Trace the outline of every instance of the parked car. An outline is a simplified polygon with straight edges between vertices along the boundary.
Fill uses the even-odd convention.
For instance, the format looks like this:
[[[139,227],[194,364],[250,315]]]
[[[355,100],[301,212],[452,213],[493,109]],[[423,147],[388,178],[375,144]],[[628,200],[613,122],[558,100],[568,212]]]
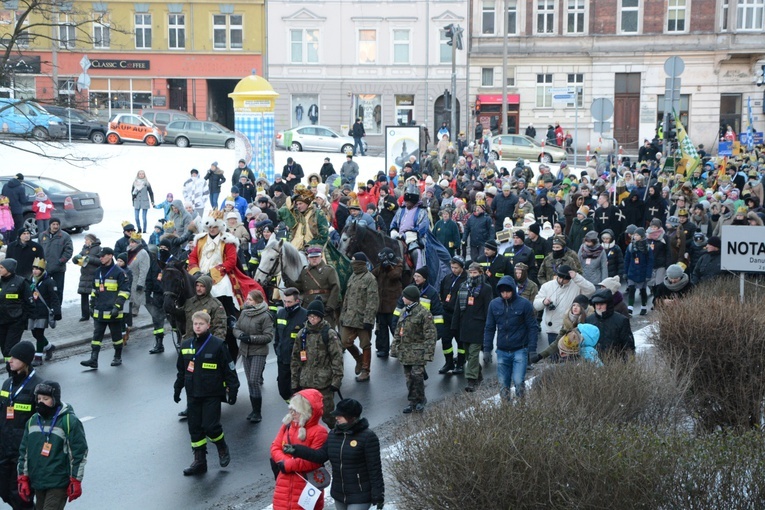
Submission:
[[[78,233],[84,230],[88,230],[91,225],[97,224],[102,221],[104,212],[101,206],[98,193],[81,191],[63,182],[46,177],[35,177],[27,175],[22,183],[27,197],[27,203],[24,207],[23,217],[25,227],[30,229],[34,238],[38,234],[32,205],[35,195],[35,188],[42,188],[53,204],[54,208],[53,216],[61,219],[61,228],[71,233]],[[0,190],[10,179],[14,176],[0,176]]]
[[[222,146],[230,149],[235,149],[235,133],[229,129],[215,122],[210,121],[188,120],[176,120],[167,125],[164,132],[165,143],[173,143],[179,147],[188,147],[194,145]]]
[[[354,140],[352,137],[343,135],[327,127],[318,125],[311,125],[291,129],[277,133],[276,142],[277,147],[292,151],[316,151],[329,152],[338,151],[347,154],[353,154],[354,144]],[[367,149],[366,141],[362,140],[365,153]]]
[[[52,114],[57,116],[62,119],[65,129],[65,137],[68,137],[69,128],[71,125],[71,137],[74,139],[89,139],[92,143],[101,144],[105,142],[108,125],[107,123],[98,119],[91,114],[85,111],[66,107],[51,105],[44,105],[45,110]]]
[[[178,120],[197,120],[194,116],[184,111],[165,109],[156,109],[149,108],[141,110],[141,116],[148,120],[160,128],[163,129],[172,122]]]
[[[66,135],[66,130],[60,118],[47,112],[41,106],[34,102],[16,99],[0,98],[0,132],[23,136],[31,136],[38,140],[58,139]]]
[[[106,140],[109,144],[118,144],[124,141],[130,141],[143,142],[150,146],[157,146],[164,142],[163,134],[162,130],[149,121],[138,115],[132,114],[122,113],[120,114],[115,114],[109,122]]]
[[[566,159],[567,155],[565,149],[556,146],[546,145],[543,147],[540,143],[533,139],[524,135],[509,135],[501,135],[491,138],[491,153],[495,159],[511,159],[522,158],[545,163],[558,162]]]

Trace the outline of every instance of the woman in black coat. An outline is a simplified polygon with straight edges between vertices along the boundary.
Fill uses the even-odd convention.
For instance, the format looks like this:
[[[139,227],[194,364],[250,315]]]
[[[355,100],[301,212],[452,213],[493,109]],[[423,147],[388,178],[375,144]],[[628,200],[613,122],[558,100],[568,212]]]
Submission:
[[[89,306],[89,298],[93,288],[96,270],[100,267],[100,258],[97,256],[101,248],[101,242],[94,234],[85,234],[85,243],[80,253],[74,256],[72,260],[74,263],[81,266],[80,278],[78,288],[78,293],[81,297],[81,322],[87,321],[90,315]]]
[[[36,341],[36,352],[31,366],[40,366],[43,362],[43,352],[47,361],[51,359],[56,346],[49,342],[45,336],[45,328],[50,327],[55,327],[55,321],[61,320],[61,303],[59,298],[55,281],[46,273],[46,263],[44,259],[36,258],[33,262],[33,268],[31,282],[34,308],[27,325]]]
[[[361,403],[353,399],[342,399],[336,406],[332,414],[337,420],[336,426],[329,434],[325,443],[320,449],[314,450],[304,445],[294,444],[286,444],[282,447],[284,452],[293,456],[321,464],[329,460],[332,467],[332,482],[330,493],[338,510],[346,510],[350,506],[369,509],[372,505],[381,510],[384,504],[384,483],[381,464],[379,440],[374,432],[369,429],[367,418],[360,418],[362,411]]]

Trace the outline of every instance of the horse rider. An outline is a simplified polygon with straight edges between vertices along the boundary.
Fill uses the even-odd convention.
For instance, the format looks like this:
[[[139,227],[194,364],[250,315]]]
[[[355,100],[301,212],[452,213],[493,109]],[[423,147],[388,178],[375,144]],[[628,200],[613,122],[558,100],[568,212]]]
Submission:
[[[303,187],[296,187],[295,194],[292,199],[292,204],[288,203],[281,207],[278,212],[279,220],[284,222],[290,233],[289,241],[297,250],[302,250],[309,245],[316,245],[323,246],[328,240],[329,227],[327,218],[321,210],[312,203],[315,197],[314,192]]]
[[[309,246],[306,251],[308,264],[302,270],[296,282],[290,282],[283,273],[284,282],[298,289],[309,304],[318,297],[322,302],[325,314],[324,318],[333,329],[337,327],[336,314],[340,312],[341,300],[341,289],[338,274],[334,267],[326,264],[322,258],[322,248],[318,246]]]
[[[430,227],[427,209],[420,205],[420,192],[416,185],[409,184],[406,188],[404,194],[404,207],[399,209],[392,220],[390,234],[392,239],[402,239],[407,247],[407,251],[414,259],[414,268],[418,269],[425,265],[425,238]]]

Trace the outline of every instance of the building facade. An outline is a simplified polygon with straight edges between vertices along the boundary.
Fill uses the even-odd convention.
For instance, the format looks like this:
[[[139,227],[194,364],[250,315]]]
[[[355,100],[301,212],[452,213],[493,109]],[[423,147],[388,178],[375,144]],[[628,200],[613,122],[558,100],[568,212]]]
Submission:
[[[667,74],[663,66],[670,57],[679,56],[684,62],[675,110],[694,142],[712,149],[718,140],[721,125],[730,124],[738,134],[748,127],[748,105],[751,99],[755,131],[764,131],[763,90],[755,85],[755,73],[765,62],[765,0],[476,0],[472,5],[471,19],[469,95],[472,106],[478,99],[481,111],[473,119],[486,124],[499,121],[502,101],[502,78],[506,76],[508,89],[508,132],[522,132],[532,122],[541,141],[548,126],[557,122],[574,137],[580,150],[590,143],[593,148],[611,149],[615,141],[627,151],[634,153],[644,139],[652,139],[663,116]],[[602,135],[598,131],[590,109],[594,99],[606,98],[613,104],[614,112]],[[503,74],[503,47],[506,35],[507,67]]]
[[[170,3],[156,1],[136,2],[114,0],[106,2],[42,2],[41,6],[28,14],[28,29],[17,40],[11,60],[16,71],[6,80],[17,96],[30,97],[85,108],[104,116],[127,111],[137,112],[148,107],[184,110],[203,120],[214,120],[233,128],[233,106],[227,96],[243,76],[262,71],[266,32],[264,0],[233,3],[207,0],[200,2]],[[23,15],[26,3],[16,0],[4,0],[0,14],[0,30],[7,34]],[[91,65],[82,79],[84,56]]]
[[[369,145],[383,146],[384,127],[391,125],[425,125],[433,136],[443,121],[450,122],[450,113],[445,110],[444,91],[450,88],[452,68],[452,46],[447,45],[444,27],[450,23],[467,27],[468,2],[464,0],[446,0],[419,2],[396,0],[374,2],[367,0],[318,0],[313,2],[268,0],[269,45],[267,77],[280,96],[277,102],[275,123],[278,130],[310,124],[323,125],[345,133],[357,117],[362,117]],[[464,130],[466,125],[466,51],[456,51],[458,130]]]

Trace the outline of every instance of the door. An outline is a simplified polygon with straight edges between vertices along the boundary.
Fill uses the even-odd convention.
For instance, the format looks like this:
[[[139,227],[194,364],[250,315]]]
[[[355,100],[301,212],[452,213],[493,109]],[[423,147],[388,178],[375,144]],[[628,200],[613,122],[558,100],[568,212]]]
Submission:
[[[221,146],[225,145],[226,140],[226,136],[220,128],[214,124],[210,123],[204,123],[205,132],[205,136],[203,142],[206,145],[217,146]]]
[[[724,136],[729,124],[737,135],[741,132],[742,94],[731,94],[727,93],[720,96],[720,139]]]
[[[437,133],[440,128],[442,123],[446,122],[449,127],[450,136],[452,141],[456,140],[459,132],[460,118],[460,103],[459,98],[456,102],[456,128],[451,128],[451,112],[446,110],[446,107],[443,95],[438,97],[434,103],[434,115],[435,127],[431,132],[434,138],[433,143],[437,145]]]
[[[335,152],[339,150],[337,139],[333,137],[333,133],[329,130],[324,128],[319,127],[315,127],[316,132],[318,141],[317,143],[324,151],[331,152]]]
[[[620,145],[626,148],[635,149],[639,148],[640,95],[641,73],[615,73],[615,80],[613,128],[614,137]]]
[[[172,109],[184,111],[188,111],[187,104],[187,79],[168,79],[169,95],[169,109]]]
[[[316,132],[315,128],[311,127],[304,127],[297,130],[300,135],[299,140],[304,150],[315,150],[319,147],[317,141]]]
[[[203,123],[200,121],[195,121],[193,122],[187,122],[187,130],[189,138],[191,144],[204,144],[204,138]]]
[[[73,111],[69,111],[63,119],[66,124],[71,117],[71,129],[72,137],[84,138],[88,136],[90,128],[85,119],[78,113]]]

